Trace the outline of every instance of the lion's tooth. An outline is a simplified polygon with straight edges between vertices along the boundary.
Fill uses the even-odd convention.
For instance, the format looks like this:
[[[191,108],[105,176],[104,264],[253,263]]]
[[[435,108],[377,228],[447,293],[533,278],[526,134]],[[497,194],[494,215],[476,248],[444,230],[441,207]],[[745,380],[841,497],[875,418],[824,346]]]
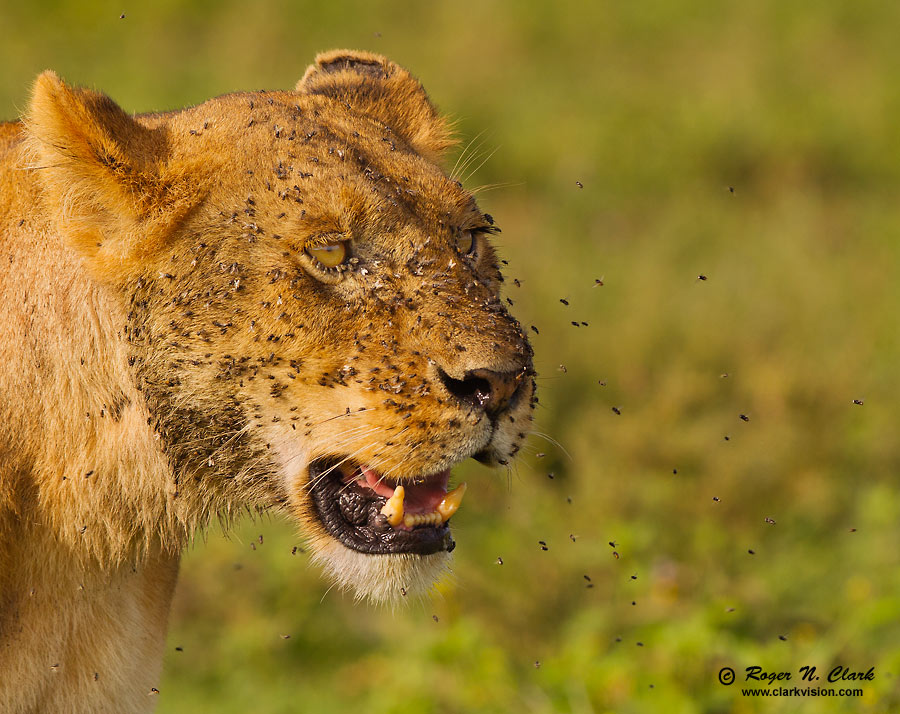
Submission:
[[[381,514],[385,515],[389,524],[394,528],[404,521],[404,506],[405,490],[402,485],[397,485],[392,495],[387,501],[381,510]]]
[[[424,525],[437,526],[441,524],[444,520],[439,512],[435,511],[427,514],[405,514],[402,519],[403,525],[407,528],[411,529],[417,526]]]
[[[437,512],[440,516],[442,522],[447,521],[458,509],[466,490],[466,483],[461,483],[454,489],[447,493],[437,508]]]

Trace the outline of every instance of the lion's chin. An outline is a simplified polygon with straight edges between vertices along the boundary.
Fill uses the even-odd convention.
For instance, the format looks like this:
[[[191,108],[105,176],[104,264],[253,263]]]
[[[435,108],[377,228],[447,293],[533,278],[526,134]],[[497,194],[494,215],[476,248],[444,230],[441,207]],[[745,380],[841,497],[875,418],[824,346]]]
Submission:
[[[321,536],[311,543],[312,558],[340,588],[350,590],[360,599],[366,599],[378,603],[394,604],[408,597],[421,596],[430,591],[439,580],[450,573],[451,554],[445,551],[424,555],[409,553],[371,554],[363,553],[350,549],[328,536]]]

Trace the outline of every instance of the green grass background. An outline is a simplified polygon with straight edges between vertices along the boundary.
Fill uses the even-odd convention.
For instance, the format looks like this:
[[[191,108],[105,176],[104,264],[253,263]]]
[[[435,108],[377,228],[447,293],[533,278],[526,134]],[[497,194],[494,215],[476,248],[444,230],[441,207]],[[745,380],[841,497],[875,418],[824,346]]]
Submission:
[[[227,538],[214,529],[186,554],[173,610],[159,712],[523,712],[895,712],[900,710],[900,450],[898,410],[900,347],[900,5],[876,0],[701,2],[697,0],[369,2],[95,1],[4,3],[0,7],[0,114],[10,119],[26,108],[30,83],[41,69],[54,68],[69,81],[103,89],[131,112],[174,108],[237,89],[291,87],[318,51],[339,46],[380,51],[413,70],[477,154],[463,175],[503,229],[499,247],[510,264],[507,294],[525,325],[533,325],[541,404],[528,451],[508,476],[473,465],[460,469],[470,491],[456,519],[455,573],[433,598],[392,612],[357,603],[328,586],[295,546],[303,543],[288,522],[247,520]],[[877,672],[861,699],[750,699],[716,681],[722,666],[792,671],[813,664],[820,675],[836,664]]]

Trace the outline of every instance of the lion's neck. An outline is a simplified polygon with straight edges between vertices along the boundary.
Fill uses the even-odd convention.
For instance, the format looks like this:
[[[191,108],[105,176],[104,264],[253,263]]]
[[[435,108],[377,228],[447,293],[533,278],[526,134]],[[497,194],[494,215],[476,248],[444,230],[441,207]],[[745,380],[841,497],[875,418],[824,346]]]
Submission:
[[[17,529],[6,524],[4,541],[0,545],[0,673],[0,712],[146,712],[153,706],[152,688],[158,688],[167,617],[178,569],[178,555],[159,553],[143,557],[142,562],[104,569],[95,561],[81,564],[71,551],[46,531],[20,519]]]
[[[14,195],[20,200],[0,208],[0,220],[9,216],[8,231],[0,221],[0,253],[8,267],[0,271],[0,300],[4,313],[0,322],[0,507],[9,502],[14,512],[29,509],[34,519],[74,552],[110,565],[134,558],[155,539],[176,549],[186,535],[184,507],[176,502],[174,476],[149,421],[146,403],[129,374],[126,349],[121,334],[126,322],[126,306],[111,290],[90,280],[80,260],[62,245],[62,241],[46,221],[36,217],[15,221],[15,216],[32,214],[40,201],[29,172],[0,164],[0,186],[10,174],[18,179]]]

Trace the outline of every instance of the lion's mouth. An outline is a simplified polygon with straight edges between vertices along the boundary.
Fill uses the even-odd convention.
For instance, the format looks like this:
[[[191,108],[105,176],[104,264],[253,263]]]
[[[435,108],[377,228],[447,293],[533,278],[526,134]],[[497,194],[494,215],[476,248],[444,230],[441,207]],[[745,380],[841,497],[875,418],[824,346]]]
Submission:
[[[348,548],[369,554],[410,553],[423,555],[452,550],[455,546],[447,523],[457,509],[465,489],[465,483],[448,492],[449,469],[416,479],[399,482],[388,478],[364,464],[356,464],[336,457],[314,460],[310,466],[310,491],[315,512],[327,532]]]

